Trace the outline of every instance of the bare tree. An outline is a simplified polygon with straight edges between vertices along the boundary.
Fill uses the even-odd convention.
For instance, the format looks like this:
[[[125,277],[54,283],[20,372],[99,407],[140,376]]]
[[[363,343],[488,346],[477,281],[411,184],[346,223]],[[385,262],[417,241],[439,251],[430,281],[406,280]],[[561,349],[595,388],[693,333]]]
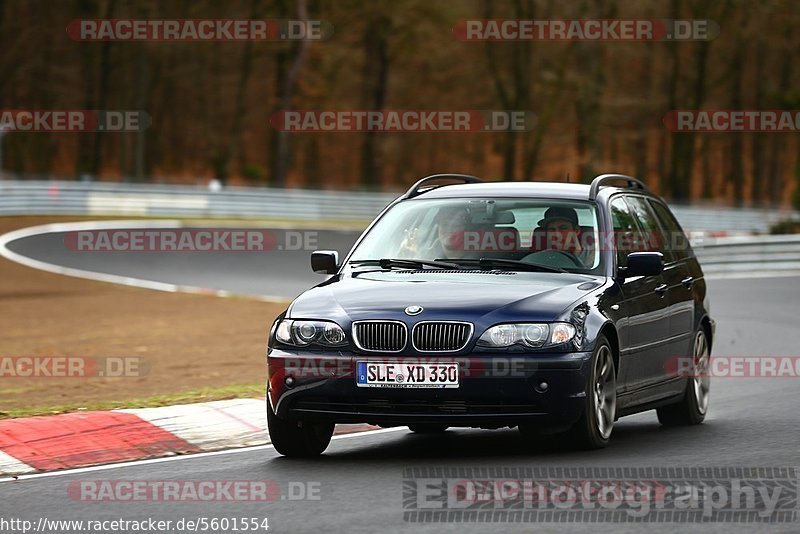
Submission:
[[[392,20],[383,10],[382,6],[373,5],[370,10],[370,15],[367,21],[363,41],[364,56],[363,73],[363,100],[368,110],[382,110],[385,106],[387,98],[390,62],[389,47],[389,40],[392,30]],[[366,131],[364,137],[361,154],[361,182],[366,188],[373,189],[380,187],[382,162],[379,136],[386,134],[373,131]]]
[[[303,39],[293,42],[289,48],[281,48],[276,54],[276,74],[275,79],[278,104],[276,111],[285,111],[291,109],[297,83],[300,71],[305,61],[310,41]],[[272,137],[272,142],[270,147],[271,179],[272,186],[280,187],[284,186],[291,161],[289,133],[284,131],[274,130]],[[294,0],[295,10],[295,15],[299,20],[308,19],[307,0]],[[287,0],[277,0],[279,18],[286,19],[290,11]]]
[[[485,49],[489,69],[496,95],[505,111],[522,111],[529,110],[532,90],[531,81],[531,61],[533,45],[530,41],[522,41],[507,43],[496,43],[486,40]],[[520,138],[519,132],[510,130],[502,134],[501,147],[503,158],[503,168],[502,175],[504,180],[516,180],[518,142]],[[513,4],[513,17],[519,19],[535,19],[535,3],[531,0],[516,0]],[[484,18],[489,19],[493,18],[493,3],[489,0],[484,0],[483,5]],[[501,57],[508,58],[505,62],[501,61]],[[529,163],[536,165],[532,158]]]

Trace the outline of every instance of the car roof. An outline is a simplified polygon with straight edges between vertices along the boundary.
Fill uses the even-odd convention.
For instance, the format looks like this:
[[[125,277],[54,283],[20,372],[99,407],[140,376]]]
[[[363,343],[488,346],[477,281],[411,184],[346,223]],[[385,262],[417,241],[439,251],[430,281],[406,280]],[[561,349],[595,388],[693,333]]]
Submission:
[[[530,197],[559,198],[581,200],[588,200],[590,188],[589,184],[580,184],[549,182],[485,182],[481,183],[461,184],[436,187],[421,193],[416,198],[423,199],[469,197],[485,197],[489,196],[504,197]]]
[[[472,197],[545,198],[551,199],[590,200],[590,184],[585,184],[554,182],[486,182],[437,186],[420,193],[411,199],[438,199]],[[624,193],[642,195],[658,200],[657,196],[646,190],[609,186],[602,186],[597,196],[597,201],[604,201],[613,194]]]

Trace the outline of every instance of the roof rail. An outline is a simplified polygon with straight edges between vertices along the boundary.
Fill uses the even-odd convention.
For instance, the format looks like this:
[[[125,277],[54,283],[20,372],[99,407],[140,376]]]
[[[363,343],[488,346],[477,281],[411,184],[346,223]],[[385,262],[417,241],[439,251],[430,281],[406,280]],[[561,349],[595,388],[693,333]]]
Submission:
[[[424,187],[430,182],[438,180],[453,180],[463,184],[474,183],[479,183],[483,181],[479,178],[471,175],[457,174],[434,174],[421,179],[414,184],[402,197],[406,199],[413,198],[423,193],[435,188],[451,184],[434,185],[429,187]]]
[[[628,175],[616,174],[605,174],[599,175],[592,181],[590,188],[589,197],[590,201],[596,198],[601,186],[607,185],[608,182],[617,181],[627,181],[627,187],[639,189],[645,191],[649,191],[646,185],[641,181]]]

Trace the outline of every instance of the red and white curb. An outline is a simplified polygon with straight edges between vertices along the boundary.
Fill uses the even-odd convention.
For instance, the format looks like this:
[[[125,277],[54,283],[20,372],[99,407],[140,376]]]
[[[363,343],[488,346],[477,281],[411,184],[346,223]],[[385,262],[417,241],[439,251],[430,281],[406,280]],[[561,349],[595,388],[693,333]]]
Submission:
[[[0,420],[0,477],[178,455],[262,445],[269,443],[264,399],[236,399],[230,400],[155,408],[69,413],[60,415]],[[343,434],[376,429],[371,425],[337,425],[336,434]]]

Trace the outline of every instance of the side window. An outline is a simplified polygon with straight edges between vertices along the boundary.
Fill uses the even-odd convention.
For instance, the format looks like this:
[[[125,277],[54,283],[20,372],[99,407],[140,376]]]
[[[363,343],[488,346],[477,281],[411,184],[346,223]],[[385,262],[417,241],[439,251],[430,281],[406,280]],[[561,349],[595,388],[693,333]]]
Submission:
[[[632,251],[628,245],[633,241],[634,237],[639,231],[635,221],[627,205],[622,197],[617,197],[610,202],[610,209],[612,221],[614,242],[617,258],[617,267],[623,267],[627,265],[627,254]]]
[[[671,211],[661,202],[651,200],[649,202],[666,232],[668,237],[667,248],[672,251],[677,260],[683,260],[690,256],[692,253],[688,238]]]
[[[668,250],[666,237],[658,223],[657,218],[645,199],[638,197],[634,197],[628,196],[626,200],[633,214],[639,223],[642,231],[639,237],[640,241],[636,243],[637,249],[642,251],[661,252],[664,256],[665,262],[670,262],[676,260],[669,249]]]

